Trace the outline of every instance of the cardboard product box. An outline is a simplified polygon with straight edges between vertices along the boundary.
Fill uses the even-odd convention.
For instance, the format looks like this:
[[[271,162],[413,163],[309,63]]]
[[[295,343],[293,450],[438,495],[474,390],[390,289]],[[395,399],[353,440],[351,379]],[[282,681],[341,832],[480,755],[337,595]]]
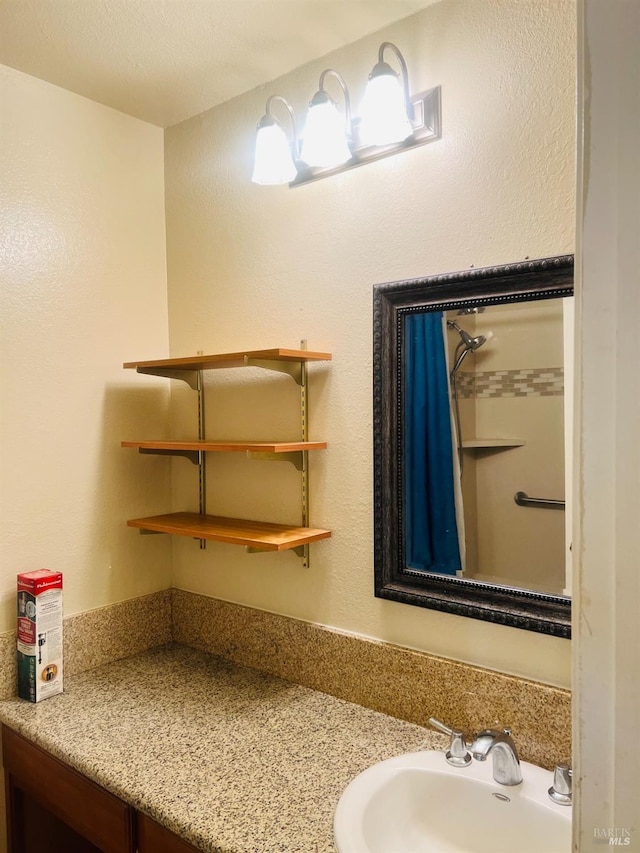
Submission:
[[[63,692],[63,578],[62,573],[45,569],[19,574],[17,578],[17,648],[18,670],[18,696],[34,703]]]

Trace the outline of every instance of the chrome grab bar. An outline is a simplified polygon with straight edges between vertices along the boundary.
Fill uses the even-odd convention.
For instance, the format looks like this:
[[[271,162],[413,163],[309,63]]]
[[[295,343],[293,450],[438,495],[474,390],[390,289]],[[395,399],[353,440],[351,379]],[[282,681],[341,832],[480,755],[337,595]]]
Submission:
[[[552,499],[540,498],[530,498],[524,491],[517,491],[514,497],[515,502],[518,506],[527,507],[548,508],[565,510],[565,501]]]

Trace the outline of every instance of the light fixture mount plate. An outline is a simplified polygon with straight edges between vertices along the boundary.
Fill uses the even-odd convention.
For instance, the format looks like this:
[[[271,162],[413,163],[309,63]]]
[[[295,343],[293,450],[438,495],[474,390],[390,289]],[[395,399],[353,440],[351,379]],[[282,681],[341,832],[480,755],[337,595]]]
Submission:
[[[294,180],[288,184],[290,188],[331,176],[421,145],[440,139],[442,135],[441,108],[441,88],[439,86],[410,97],[413,108],[412,135],[401,142],[383,146],[362,146],[359,142],[359,118],[354,119],[352,125],[353,153],[351,159],[342,165],[331,167],[310,167],[303,163],[297,163],[298,173]]]

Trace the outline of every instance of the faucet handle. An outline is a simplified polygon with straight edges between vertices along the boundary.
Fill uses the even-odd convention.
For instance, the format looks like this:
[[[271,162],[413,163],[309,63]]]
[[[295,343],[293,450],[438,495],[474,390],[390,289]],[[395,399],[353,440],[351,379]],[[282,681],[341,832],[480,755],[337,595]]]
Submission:
[[[447,762],[454,766],[461,767],[471,764],[472,758],[467,749],[467,745],[462,731],[448,726],[442,722],[434,718],[429,718],[429,723],[435,728],[450,736],[450,742],[449,749],[445,755]]]
[[[549,788],[548,793],[551,800],[556,803],[562,805],[571,805],[572,801],[572,768],[566,763],[562,763],[557,765],[554,772],[553,785]]]

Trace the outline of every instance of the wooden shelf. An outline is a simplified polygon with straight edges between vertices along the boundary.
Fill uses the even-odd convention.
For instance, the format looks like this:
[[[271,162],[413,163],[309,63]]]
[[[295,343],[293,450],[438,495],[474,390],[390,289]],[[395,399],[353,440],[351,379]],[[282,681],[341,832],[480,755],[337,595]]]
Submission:
[[[276,442],[252,441],[221,441],[199,440],[149,440],[147,441],[122,441],[120,446],[143,449],[150,451],[194,451],[217,452],[238,452],[242,451],[264,453],[291,453],[289,452],[327,449],[327,442],[298,441]]]
[[[186,382],[198,395],[198,439],[121,441],[121,447],[136,448],[140,454],[168,455],[186,458],[198,467],[199,493],[198,512],[170,514],[131,520],[127,524],[145,533],[168,533],[200,540],[200,547],[204,549],[207,540],[243,545],[252,550],[278,551],[292,549],[302,558],[304,567],[309,565],[309,543],[330,537],[330,531],[303,526],[299,527],[206,515],[206,452],[244,452],[252,459],[292,463],[301,474],[302,524],[308,524],[308,451],[325,449],[328,443],[307,441],[307,362],[331,361],[331,353],[306,350],[306,341],[301,341],[301,349],[276,348],[204,355],[125,362],[122,367],[144,374]],[[205,385],[202,374],[206,369],[256,367],[288,375],[299,387],[300,441],[237,441],[208,440],[204,438]]]
[[[315,352],[299,349],[272,348],[271,349],[175,358],[141,361],[125,362],[122,367],[137,369],[204,370],[244,366],[254,361],[276,361],[295,362],[322,361],[331,360],[331,353]]]
[[[263,522],[190,513],[173,513],[145,518],[129,520],[127,525],[143,530],[158,533],[165,533],[241,545],[260,550],[271,551],[280,551],[294,548],[330,537],[332,532],[323,529],[299,527]]]
[[[482,449],[520,447],[526,444],[525,440],[514,438],[475,438],[477,439],[466,440],[462,442],[462,449]]]

